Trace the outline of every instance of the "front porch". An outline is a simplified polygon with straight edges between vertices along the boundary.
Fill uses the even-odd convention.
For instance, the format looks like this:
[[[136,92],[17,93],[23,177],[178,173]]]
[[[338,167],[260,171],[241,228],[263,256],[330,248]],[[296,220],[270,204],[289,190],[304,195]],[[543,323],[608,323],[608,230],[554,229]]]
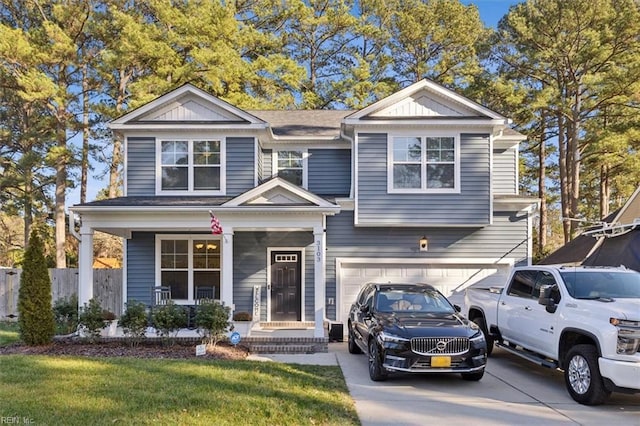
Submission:
[[[263,322],[253,324],[248,336],[243,336],[239,344],[248,348],[249,352],[253,354],[300,354],[323,353],[328,352],[329,334],[329,327],[325,323],[324,336],[317,337],[315,323],[311,322]],[[201,337],[195,328],[183,328],[178,331],[175,340],[181,343],[191,343],[195,345],[200,343]],[[105,329],[102,334],[103,339],[125,340],[126,338],[121,328],[117,327],[114,333],[110,333]],[[152,340],[161,338],[156,334],[154,329],[150,327],[146,334],[146,338]]]

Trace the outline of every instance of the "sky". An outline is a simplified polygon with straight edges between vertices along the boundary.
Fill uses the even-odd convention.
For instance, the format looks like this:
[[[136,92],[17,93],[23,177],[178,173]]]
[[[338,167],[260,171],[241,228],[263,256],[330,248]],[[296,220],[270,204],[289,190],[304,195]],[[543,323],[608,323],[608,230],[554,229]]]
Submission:
[[[477,6],[482,20],[489,27],[496,28],[499,20],[507,13],[510,6],[522,2],[515,0],[460,0],[465,5],[473,4]],[[87,201],[91,201],[95,200],[97,193],[108,185],[108,176],[104,176],[100,181],[94,177],[101,172],[105,164],[94,164],[95,170],[89,173],[87,192]],[[80,191],[79,187],[70,191],[67,195],[66,202],[67,206],[71,206],[80,203]]]

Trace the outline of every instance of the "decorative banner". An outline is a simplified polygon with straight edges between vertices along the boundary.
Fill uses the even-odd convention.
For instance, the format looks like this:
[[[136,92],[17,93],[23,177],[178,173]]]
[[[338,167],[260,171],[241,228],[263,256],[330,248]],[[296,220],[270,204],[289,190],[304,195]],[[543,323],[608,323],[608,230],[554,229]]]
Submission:
[[[254,322],[259,322],[260,318],[261,304],[261,287],[260,285],[256,285],[254,286],[253,297],[253,313],[252,317]]]

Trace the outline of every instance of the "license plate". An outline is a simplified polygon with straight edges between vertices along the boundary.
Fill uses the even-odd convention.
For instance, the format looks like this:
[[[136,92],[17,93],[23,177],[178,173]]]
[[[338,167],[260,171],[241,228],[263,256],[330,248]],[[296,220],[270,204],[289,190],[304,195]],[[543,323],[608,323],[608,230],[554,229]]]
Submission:
[[[431,357],[431,366],[434,367],[450,367],[451,365],[451,357],[449,356],[435,356]]]

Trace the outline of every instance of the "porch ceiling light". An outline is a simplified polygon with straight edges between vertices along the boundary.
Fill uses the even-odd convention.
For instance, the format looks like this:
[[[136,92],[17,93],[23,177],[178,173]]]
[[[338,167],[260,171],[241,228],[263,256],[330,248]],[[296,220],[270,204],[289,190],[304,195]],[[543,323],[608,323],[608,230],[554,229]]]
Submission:
[[[422,236],[419,241],[419,249],[421,252],[425,252],[428,251],[428,240],[426,236]]]

